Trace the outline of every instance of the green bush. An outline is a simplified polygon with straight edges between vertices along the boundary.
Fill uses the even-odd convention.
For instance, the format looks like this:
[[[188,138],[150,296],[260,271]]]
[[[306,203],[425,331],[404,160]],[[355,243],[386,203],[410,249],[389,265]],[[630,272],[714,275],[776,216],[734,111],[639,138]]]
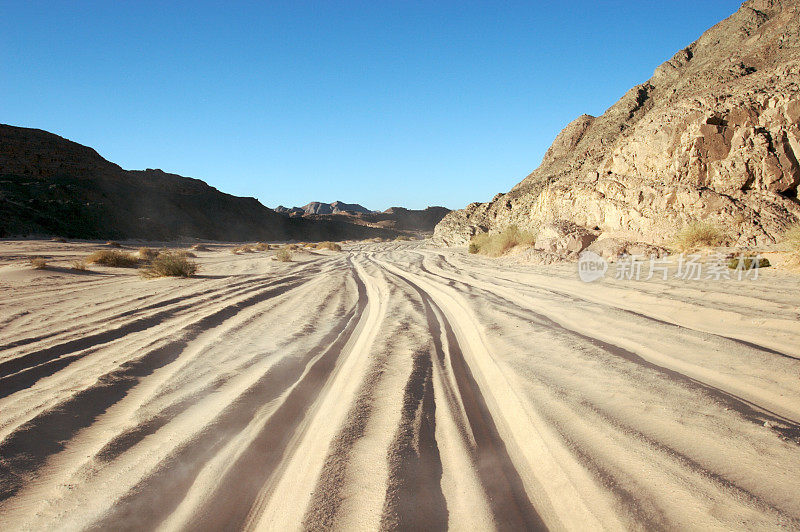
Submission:
[[[199,267],[195,262],[188,260],[185,254],[181,252],[167,251],[163,251],[145,267],[141,271],[142,276],[148,278],[152,278],[169,276],[174,277],[190,277],[198,271]]]

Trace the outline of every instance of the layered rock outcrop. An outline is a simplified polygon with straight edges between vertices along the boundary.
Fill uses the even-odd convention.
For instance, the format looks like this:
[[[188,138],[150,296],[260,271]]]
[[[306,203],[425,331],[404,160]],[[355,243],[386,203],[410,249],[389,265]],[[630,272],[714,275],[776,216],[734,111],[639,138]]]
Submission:
[[[546,153],[540,166],[507,194],[499,194],[488,203],[474,203],[445,217],[436,227],[434,240],[444,245],[463,245],[475,233],[499,230],[511,224],[536,230],[559,219],[598,231],[629,233],[644,241],[663,242],[687,221],[708,220],[725,229],[734,243],[748,245],[775,242],[788,225],[800,219],[797,191],[800,175],[800,0],[750,0],[730,17],[710,29],[694,43],[657,68],[651,80],[630,90],[600,117],[580,116],[563,130]]]

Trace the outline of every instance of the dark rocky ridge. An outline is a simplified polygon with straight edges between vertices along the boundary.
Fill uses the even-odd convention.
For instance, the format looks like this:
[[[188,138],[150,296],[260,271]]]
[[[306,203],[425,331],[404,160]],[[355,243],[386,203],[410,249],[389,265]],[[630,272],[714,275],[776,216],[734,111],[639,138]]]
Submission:
[[[390,229],[360,226],[337,220],[290,219],[266,207],[254,198],[237,197],[221,192],[202,181],[156,170],[128,171],[104,159],[94,150],[45,131],[0,124],[0,236],[57,235],[72,238],[134,238],[150,240],[172,240],[186,238],[226,241],[269,240],[317,240],[397,236],[397,232]]]

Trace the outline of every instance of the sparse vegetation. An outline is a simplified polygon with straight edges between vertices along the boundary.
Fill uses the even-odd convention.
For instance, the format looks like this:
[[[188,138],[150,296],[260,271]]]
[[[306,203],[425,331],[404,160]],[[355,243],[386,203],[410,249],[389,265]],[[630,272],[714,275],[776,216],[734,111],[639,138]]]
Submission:
[[[48,265],[45,259],[41,257],[34,257],[29,260],[30,265],[33,269],[40,270],[46,269]]]
[[[155,259],[159,253],[158,251],[151,248],[141,247],[138,251],[138,255],[140,259],[148,261]]]
[[[191,247],[192,250],[201,252],[208,251],[212,251],[206,245],[202,244],[196,244]]]
[[[294,251],[300,249],[300,246],[297,244],[288,244],[282,249],[286,249],[290,251]]]
[[[113,250],[103,250],[94,252],[85,259],[87,263],[113,267],[137,267],[139,263],[139,259],[135,254]]]
[[[340,251],[342,250],[341,246],[337,243],[328,241],[324,241],[316,244],[316,249],[327,249],[333,251]]]
[[[711,223],[705,222],[691,222],[684,227],[678,234],[675,239],[675,246],[681,251],[687,251],[707,247],[713,247],[721,245],[725,242],[726,236],[719,227]]]
[[[140,272],[143,277],[149,278],[164,277],[168,276],[173,277],[191,277],[198,271],[199,267],[195,262],[188,260],[186,256],[179,251],[163,251],[146,266]]]
[[[478,253],[492,257],[496,257],[502,255],[514,247],[521,245],[528,246],[533,245],[536,238],[536,233],[529,231],[521,230],[515,225],[511,225],[499,233],[484,233],[474,236],[470,241],[468,251],[473,254]]]
[[[116,248],[120,248],[122,247],[120,243],[115,241],[107,241],[105,245],[111,247]]]
[[[783,241],[788,247],[791,254],[800,262],[800,223],[791,226],[784,235]]]
[[[61,243],[66,243],[67,241],[67,239],[62,237],[55,237],[51,239],[52,242]]]
[[[282,248],[277,250],[274,259],[281,262],[292,262],[292,256],[291,252],[288,248]]]
[[[270,249],[270,247],[268,243],[260,242],[255,245],[255,249],[258,251],[266,251]]]
[[[733,269],[742,268],[740,269],[748,270],[754,267],[755,256],[746,256],[744,257],[735,257],[730,259],[728,263],[728,268]],[[769,260],[765,258],[760,258],[757,263],[757,268],[763,268],[771,266]]]
[[[88,267],[87,263],[83,260],[76,260],[71,263],[71,268],[74,270],[81,271],[85,271],[89,268]]]
[[[242,245],[234,248],[230,251],[234,254],[247,253],[252,253],[255,251],[252,245],[246,244],[247,245]]]

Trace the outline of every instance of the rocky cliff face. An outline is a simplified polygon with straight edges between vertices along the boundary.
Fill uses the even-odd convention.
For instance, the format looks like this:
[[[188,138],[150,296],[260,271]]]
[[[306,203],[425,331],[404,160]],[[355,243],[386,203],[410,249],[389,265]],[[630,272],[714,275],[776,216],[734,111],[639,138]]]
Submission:
[[[640,240],[658,242],[668,239],[684,222],[706,219],[724,228],[738,245],[772,243],[800,214],[797,195],[800,173],[800,0],[749,0],[736,13],[707,31],[695,42],[658,67],[650,81],[633,88],[600,117],[580,116],[563,130],[546,153],[540,166],[507,194],[499,194],[488,203],[474,203],[445,217],[436,227],[435,240],[444,245],[462,245],[478,232],[499,230],[511,224],[536,229],[555,221],[566,221],[592,230],[635,234]]]

